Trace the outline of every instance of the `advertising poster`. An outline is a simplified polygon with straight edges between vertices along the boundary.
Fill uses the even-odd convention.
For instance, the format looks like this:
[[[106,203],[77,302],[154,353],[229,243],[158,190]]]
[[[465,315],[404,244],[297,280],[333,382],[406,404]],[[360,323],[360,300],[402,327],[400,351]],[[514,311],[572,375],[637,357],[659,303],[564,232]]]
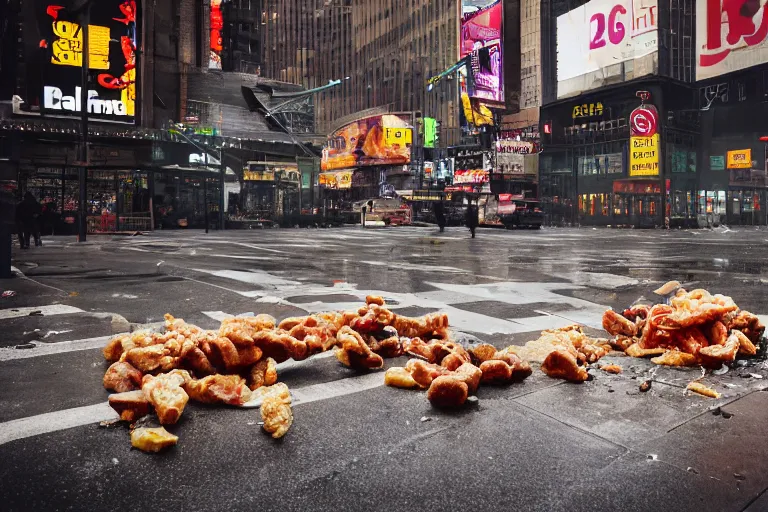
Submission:
[[[501,140],[497,142],[497,148],[496,163],[498,171],[504,174],[526,174],[526,155],[531,155],[534,151],[534,144],[526,141],[508,140]],[[535,173],[533,169],[528,169],[528,173]]]
[[[502,37],[503,6],[501,0],[476,1],[470,2],[463,0],[463,17],[461,23],[461,59],[470,56],[468,93],[470,97],[491,102],[504,103]]]
[[[716,0],[698,0],[696,4],[696,50],[697,54],[696,79],[703,80],[768,62],[768,2],[755,2]]]
[[[612,77],[622,71],[615,64],[635,60],[630,79],[656,72],[656,65],[643,58],[658,53],[658,8],[656,0],[592,0],[587,3],[557,18],[557,64],[558,98],[570,96],[592,88],[602,86],[604,77]]]
[[[37,93],[42,113],[47,115],[79,117],[84,108],[88,110],[90,119],[134,123],[136,111],[136,56],[139,29],[137,25],[139,4],[136,0],[102,0],[91,4],[88,44],[88,61],[90,76],[87,105],[81,105],[81,69],[83,62],[83,31],[77,19],[55,0],[35,0],[34,6],[37,30],[25,30],[25,38],[36,38],[36,41],[27,41],[27,48],[36,48],[36,52],[28,52],[27,59],[31,74],[37,74],[41,90],[30,90],[27,103],[34,104]]]
[[[411,148],[413,137],[413,129],[404,118],[394,115],[380,115],[358,120],[344,126],[332,134],[323,150],[321,164],[322,171],[368,166],[383,165],[402,165],[411,163]]]
[[[210,50],[209,69],[222,70],[223,35],[224,21],[222,6],[225,0],[210,0]]]
[[[429,117],[424,117],[423,120],[424,126],[424,141],[423,146],[426,148],[434,148],[436,141],[436,119]]]
[[[751,149],[745,149],[741,150],[727,151],[727,169],[751,169],[752,165]]]
[[[337,190],[350,189],[352,186],[353,171],[338,171],[336,172],[324,172],[318,175],[318,182],[319,186]]]
[[[632,177],[645,176],[659,176],[659,145],[660,135],[657,133],[649,137],[632,136],[630,139],[630,164],[629,175]]]

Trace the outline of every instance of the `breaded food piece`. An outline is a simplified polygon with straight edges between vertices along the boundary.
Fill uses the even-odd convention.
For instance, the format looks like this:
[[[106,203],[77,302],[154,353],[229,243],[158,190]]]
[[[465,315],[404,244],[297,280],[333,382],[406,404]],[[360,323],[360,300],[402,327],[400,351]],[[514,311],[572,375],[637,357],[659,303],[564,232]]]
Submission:
[[[177,445],[178,437],[170,433],[162,426],[157,428],[140,428],[134,429],[131,433],[131,443],[133,447],[148,453],[156,453],[171,446]]]

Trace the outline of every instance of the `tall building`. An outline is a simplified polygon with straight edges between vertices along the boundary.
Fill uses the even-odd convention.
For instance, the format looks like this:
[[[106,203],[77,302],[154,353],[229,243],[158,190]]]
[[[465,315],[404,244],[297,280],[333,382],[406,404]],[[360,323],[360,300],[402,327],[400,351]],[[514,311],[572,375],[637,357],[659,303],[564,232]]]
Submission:
[[[456,81],[446,80],[430,92],[425,85],[429,78],[454,64],[458,59],[458,40],[459,4],[453,0],[263,0],[263,55],[262,74],[267,77],[300,84],[308,88],[318,87],[332,80],[343,80],[340,86],[316,97],[316,123],[318,133],[329,133],[343,120],[364,111],[419,112],[424,116],[436,118],[442,125],[442,144],[451,145],[458,140]]]

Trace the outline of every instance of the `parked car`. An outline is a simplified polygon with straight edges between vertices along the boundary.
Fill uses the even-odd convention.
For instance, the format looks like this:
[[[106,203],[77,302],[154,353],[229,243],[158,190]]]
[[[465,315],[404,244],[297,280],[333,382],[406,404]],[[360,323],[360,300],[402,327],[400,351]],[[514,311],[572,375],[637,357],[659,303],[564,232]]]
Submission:
[[[540,207],[539,202],[534,200],[525,200],[521,199],[499,204],[499,216],[503,225],[508,229],[515,227],[520,228],[540,229],[544,221],[544,214]]]

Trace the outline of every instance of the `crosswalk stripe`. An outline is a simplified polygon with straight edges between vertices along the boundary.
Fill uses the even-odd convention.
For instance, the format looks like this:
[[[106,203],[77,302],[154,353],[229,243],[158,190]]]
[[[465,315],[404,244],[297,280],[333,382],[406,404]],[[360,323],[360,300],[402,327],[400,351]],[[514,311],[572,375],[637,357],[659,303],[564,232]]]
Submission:
[[[0,348],[0,362],[31,358],[70,352],[88,350],[92,349],[103,348],[113,336],[105,336],[78,340],[50,343],[31,342],[35,348],[22,349],[10,348]]]
[[[66,314],[83,313],[82,309],[71,306],[60,304],[51,304],[53,305],[48,305],[33,307],[24,307],[4,309],[0,310],[0,320],[3,320],[29,316],[31,313],[38,312],[43,316],[50,316]]]

